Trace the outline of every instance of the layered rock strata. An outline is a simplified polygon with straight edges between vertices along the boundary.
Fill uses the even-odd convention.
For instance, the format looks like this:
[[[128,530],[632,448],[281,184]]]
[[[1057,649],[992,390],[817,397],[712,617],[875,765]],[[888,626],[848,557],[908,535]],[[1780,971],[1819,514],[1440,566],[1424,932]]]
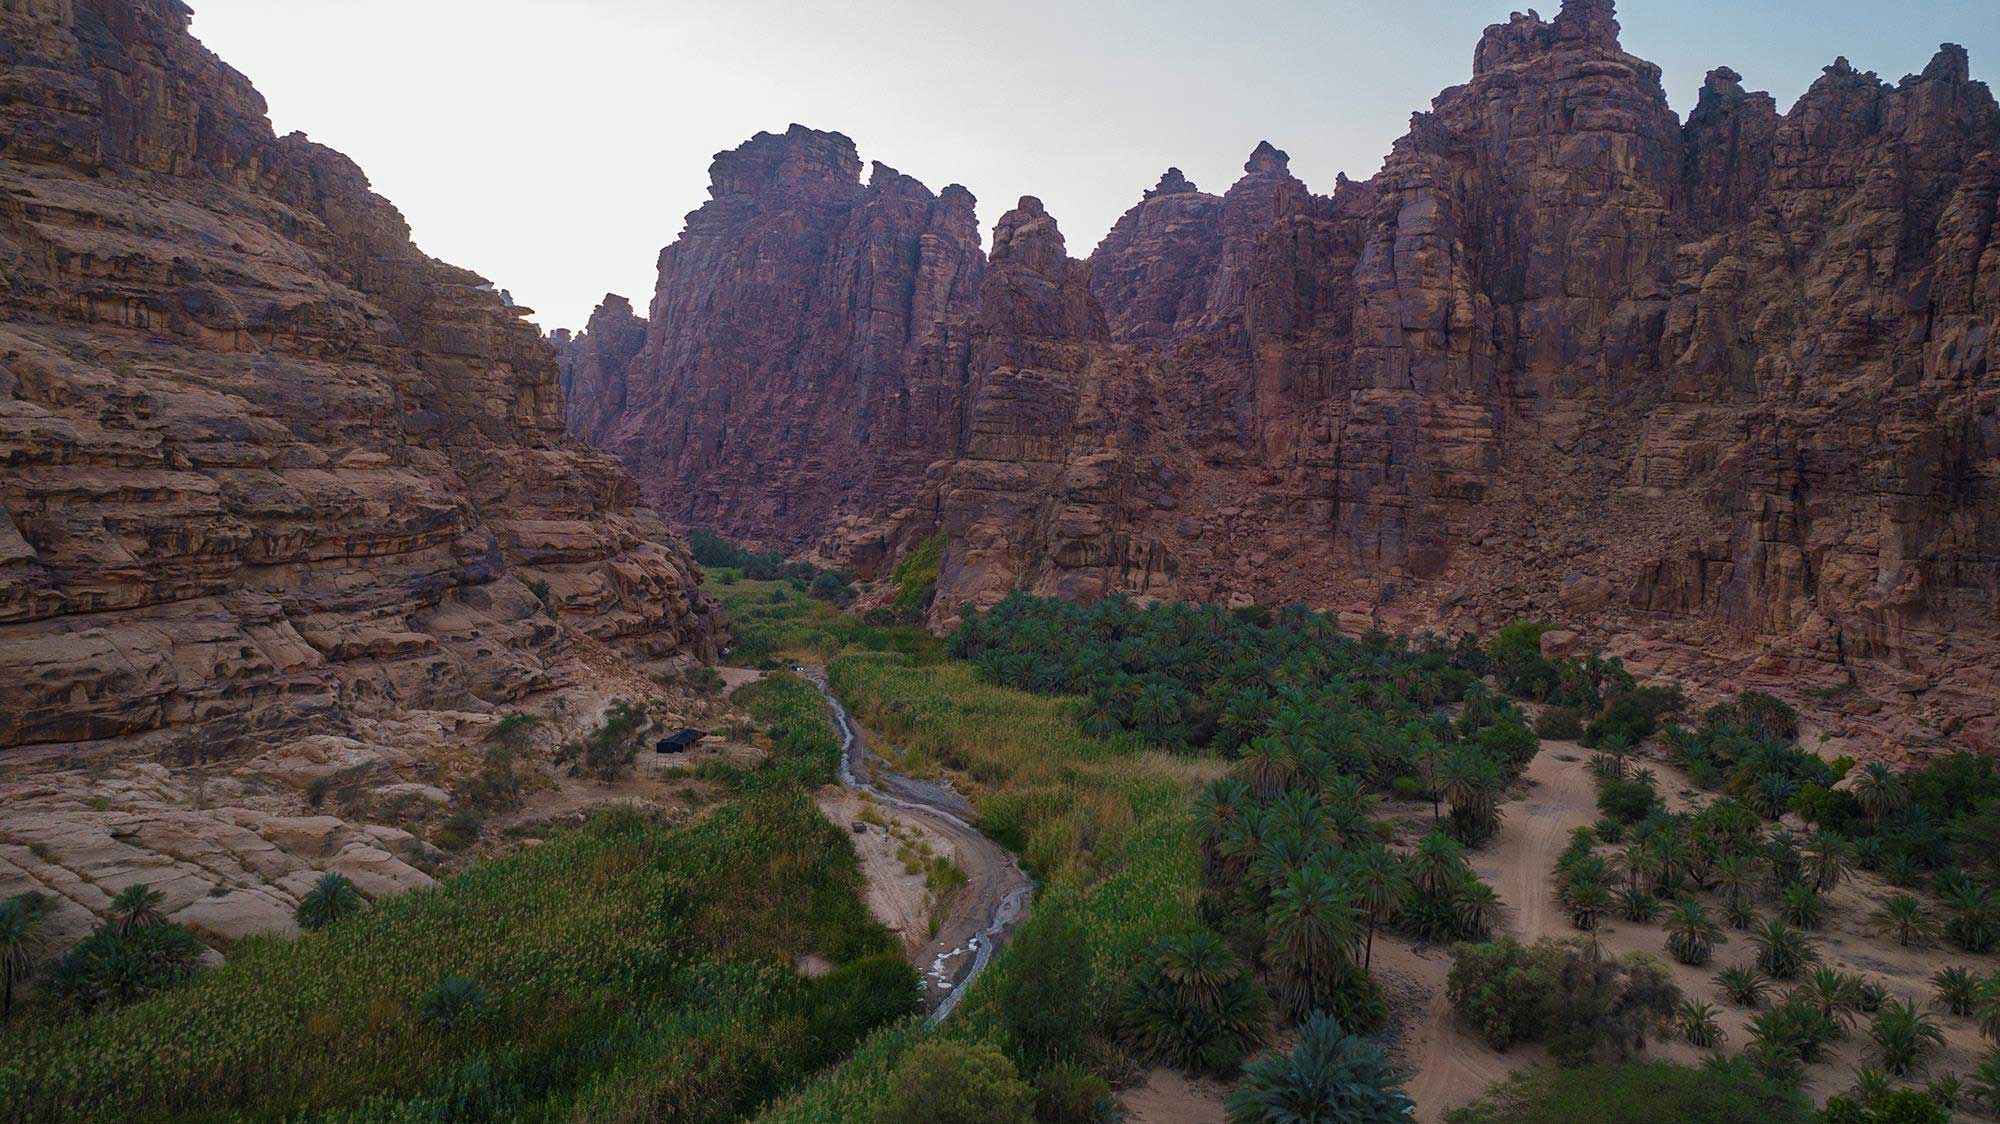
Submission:
[[[693,564],[612,457],[565,437],[556,359],[536,328],[483,278],[423,256],[401,217],[348,159],[299,135],[274,136],[257,91],[190,37],[188,9],[176,0],[37,0],[0,6],[0,602],[0,762],[17,782],[0,813],[0,894],[38,885],[85,909],[104,894],[70,892],[35,873],[60,848],[29,829],[47,796],[73,832],[126,839],[167,790],[138,777],[139,812],[62,804],[65,770],[246,760],[308,737],[333,738],[371,760],[423,760],[425,739],[462,723],[418,720],[425,713],[477,716],[588,684],[573,650],[604,646],[656,667],[714,657],[716,619]],[[379,888],[423,879],[358,828],[312,850],[328,860],[370,839]],[[259,860],[223,836],[213,842],[293,890],[299,865]],[[111,892],[135,863],[95,864],[81,878]],[[194,821],[227,819],[212,805],[167,834],[202,835]]]
[[[647,339],[681,339],[673,364],[634,359],[627,395],[656,394],[644,413],[625,408],[612,443],[653,491],[704,493],[676,516],[831,555],[888,555],[941,528],[950,534],[938,619],[1017,587],[1080,597],[1114,592],[1243,602],[1300,600],[1339,609],[1354,626],[1488,628],[1518,616],[1544,616],[1697,684],[1775,686],[1871,747],[2000,749],[2000,390],[1989,343],[2000,326],[2000,108],[1956,45],[1894,84],[1836,60],[1787,113],[1726,67],[1712,72],[1686,122],[1669,110],[1657,67],[1624,51],[1610,0],[1569,0],[1551,21],[1529,11],[1484,32],[1470,78],[1415,116],[1375,177],[1316,195],[1290,174],[1284,152],[1260,144],[1228,192],[1206,194],[1171,169],[1082,264],[1044,240],[1018,255],[1020,232],[1047,220],[1026,206],[1003,217],[977,299],[928,323],[895,320],[902,336],[926,341],[879,382],[925,389],[922,427],[879,429],[862,367],[844,384],[801,378],[798,398],[772,396],[744,370],[810,370],[808,341],[754,338],[689,312],[733,289],[743,261],[764,244],[701,221],[667,253]],[[828,414],[869,420],[868,474],[793,473],[755,479],[716,436],[825,426]],[[760,282],[807,301],[821,274],[759,251]],[[810,159],[850,195],[854,173],[793,135],[791,172]],[[839,244],[850,223],[839,217],[796,239]],[[718,175],[717,208],[740,178]],[[801,505],[841,519],[795,519]]]

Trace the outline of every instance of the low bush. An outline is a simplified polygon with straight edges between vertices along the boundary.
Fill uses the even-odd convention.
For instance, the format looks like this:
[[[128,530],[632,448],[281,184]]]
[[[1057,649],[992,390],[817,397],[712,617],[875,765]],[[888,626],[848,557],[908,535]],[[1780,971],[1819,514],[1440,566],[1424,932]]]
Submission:
[[[894,1074],[887,1104],[874,1119],[879,1124],[1031,1124],[1034,1093],[1005,1054],[993,1046],[945,1040],[920,1044],[910,1051]]]
[[[1481,1100],[1447,1115],[1450,1124],[1625,1124],[1810,1124],[1815,1118],[1809,1102],[1796,1090],[1765,1078],[1747,1066],[1725,1063],[1694,1067],[1653,1061],[1568,1069],[1544,1066],[1522,1071],[1487,1093]]]
[[[1622,1060],[1643,1047],[1648,1035],[1665,1030],[1680,996],[1663,966],[1641,955],[1618,960],[1601,958],[1585,946],[1546,941],[1529,948],[1505,937],[1489,944],[1457,946],[1447,984],[1448,997],[1459,1020],[1499,1051],[1521,1042],[1548,1041],[1552,1056],[1565,1064]]]

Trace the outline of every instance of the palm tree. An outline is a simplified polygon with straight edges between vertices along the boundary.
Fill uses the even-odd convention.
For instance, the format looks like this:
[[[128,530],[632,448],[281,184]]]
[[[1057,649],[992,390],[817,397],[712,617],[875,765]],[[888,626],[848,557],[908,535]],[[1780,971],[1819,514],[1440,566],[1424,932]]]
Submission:
[[[1724,903],[1724,918],[1730,926],[1740,932],[1748,931],[1756,925],[1757,917],[1754,907],[1748,895],[1738,894],[1727,898]]]
[[[1459,919],[1461,931],[1470,937],[1483,939],[1490,931],[1493,918],[1499,907],[1499,897],[1492,887],[1475,877],[1467,877],[1453,893],[1453,908]]]
[[[1432,806],[1434,827],[1441,819],[1442,784],[1446,760],[1443,748],[1434,741],[1426,741],[1417,747],[1410,758],[1418,779],[1428,796]]]
[[[1670,909],[1663,925],[1668,936],[1666,948],[1680,962],[1693,966],[1704,965],[1709,961],[1714,945],[1728,940],[1722,929],[1706,912],[1700,902],[1692,898],[1685,898]]]
[[[1855,1071],[1855,1081],[1852,1091],[1853,1098],[1863,1106],[1873,1105],[1893,1091],[1894,1082],[1891,1076],[1881,1070],[1863,1066]]]
[[[1955,1112],[1960,1106],[1962,1101],[1968,1100],[1964,1082],[1957,1074],[1948,1072],[1935,1076],[1928,1083],[1924,1091],[1949,1114]]]
[[[1659,899],[1649,890],[1628,888],[1619,895],[1619,910],[1627,920],[1636,923],[1648,923],[1658,915],[1660,908]]]
[[[43,907],[38,897],[19,895],[0,902],[0,991],[4,991],[4,999],[0,999],[0,1021],[10,1018],[16,984],[27,979],[32,973],[37,960],[47,947],[46,935],[43,931]]]
[[[1224,990],[1243,974],[1241,962],[1223,939],[1211,930],[1198,930],[1164,939],[1157,948],[1155,960],[1161,975],[1192,998],[1203,1009],[1213,1010],[1220,1007]]]
[[[1475,843],[1488,837],[1498,822],[1497,808],[1503,783],[1499,765],[1475,747],[1465,746],[1452,754],[1445,764],[1440,777],[1443,795],[1450,806],[1451,815],[1462,842]]]
[[[165,921],[160,908],[165,896],[145,883],[134,883],[118,893],[111,901],[109,911],[112,920],[121,933],[128,933]]]
[[[1409,892],[1409,884],[1401,863],[1390,851],[1378,845],[1357,853],[1349,862],[1346,872],[1350,889],[1366,920],[1366,938],[1363,969],[1372,965],[1372,944],[1377,927],[1394,916]]]
[[[1401,1080],[1377,1046],[1345,1033],[1331,1016],[1316,1012],[1301,1027],[1298,1042],[1290,1054],[1269,1054],[1248,1066],[1241,1084],[1226,1100],[1229,1124],[1263,1124],[1268,1121],[1338,1121],[1344,1124],[1405,1124],[1414,1108],[1400,1087]]]
[[[1974,1099],[1985,1106],[1990,1111],[2000,1111],[2000,1054],[1994,1054],[1983,1061],[1967,1078]]]
[[[1259,799],[1270,801],[1282,793],[1295,775],[1296,762],[1288,746],[1276,739],[1267,736],[1255,739],[1246,746],[1237,764],[1251,788]]]
[[[1962,881],[1944,890],[1941,895],[1948,914],[1943,933],[1951,940],[1967,951],[1978,953],[1989,951],[2000,936],[2000,925],[1995,922],[2000,916],[2000,905],[1992,891],[1967,881]]]
[[[1922,1013],[1913,1002],[1906,1000],[1887,1001],[1874,1020],[1870,1033],[1883,1069],[1899,1078],[1922,1068],[1928,1055],[1946,1044],[1944,1033],[1929,1016]]]
[[[1326,999],[1340,978],[1342,966],[1352,964],[1352,954],[1360,949],[1362,937],[1361,913],[1341,878],[1321,869],[1308,869],[1295,873],[1275,889],[1267,919],[1267,957],[1279,978],[1279,989],[1295,1018],[1304,1014]]]
[[[1835,1026],[1841,1028],[1851,1025],[1862,1003],[1860,982],[1857,978],[1830,967],[1821,966],[1810,972],[1800,986],[1794,989],[1788,998],[1810,1007]]]
[[[477,981],[460,975],[447,975],[422,1000],[419,1007],[424,1020],[448,1032],[472,1025],[483,1018],[490,1004],[489,994]]]
[[[1718,1011],[1710,1004],[1699,1000],[1689,999],[1683,1001],[1677,1009],[1675,1017],[1678,1029],[1684,1039],[1698,1048],[1709,1049],[1719,1046],[1726,1037],[1716,1017]]]
[[[1874,823],[1879,823],[1882,817],[1899,809],[1907,802],[1907,790],[1900,778],[1885,762],[1873,761],[1862,768],[1851,783],[1851,789],[1864,814]]]
[[[1872,917],[1879,929],[1896,937],[1900,946],[1907,947],[1914,941],[1923,942],[1936,930],[1936,920],[1920,899],[1910,893],[1898,893],[1884,901]]]
[[[1973,1015],[1980,1001],[1983,979],[1962,966],[1949,966],[1932,974],[1934,1001],[1955,1016]]]
[[[1558,894],[1576,929],[1588,932],[1595,930],[1603,913],[1609,909],[1612,903],[1612,894],[1603,884],[1591,879],[1578,879],[1571,882]]]
[[[358,887],[345,875],[328,871],[320,877],[312,889],[303,896],[295,912],[296,921],[303,930],[318,930],[359,911],[363,903]]]
[[[1778,912],[1790,923],[1804,929],[1816,928],[1824,915],[1824,900],[1809,883],[1800,882],[1786,887],[1780,895]]]
[[[1978,1020],[1981,1035],[2000,1043],[2000,977],[1987,977],[1981,981],[1976,990],[1973,1011]]]
[[[1756,878],[1757,858],[1747,854],[1725,854],[1716,860],[1711,869],[1711,875],[1717,889],[1725,899],[1737,897],[1745,891]]]
[[[1717,974],[1716,981],[1721,990],[1736,1004],[1748,1008],[1756,1008],[1761,1006],[1768,993],[1769,985],[1765,977],[1754,968],[1742,967],[1729,967]]]
[[[1814,889],[1823,894],[1835,888],[1848,871],[1851,857],[1850,848],[1842,837],[1830,831],[1819,831],[1803,850],[1806,868],[1812,877]]]
[[[1205,787],[1196,800],[1197,821],[1201,829],[1203,847],[1213,859],[1215,849],[1224,837],[1227,829],[1251,802],[1251,793],[1248,785],[1238,777],[1224,776]]]
[[[1757,949],[1756,966],[1769,977],[1780,980],[1790,980],[1807,966],[1819,962],[1820,953],[1804,933],[1787,925],[1779,919],[1771,918],[1754,932],[1751,939]]]
[[[1433,831],[1422,838],[1408,859],[1411,878],[1418,889],[1428,895],[1440,896],[1457,885],[1464,869],[1463,848],[1459,843],[1441,832]]]

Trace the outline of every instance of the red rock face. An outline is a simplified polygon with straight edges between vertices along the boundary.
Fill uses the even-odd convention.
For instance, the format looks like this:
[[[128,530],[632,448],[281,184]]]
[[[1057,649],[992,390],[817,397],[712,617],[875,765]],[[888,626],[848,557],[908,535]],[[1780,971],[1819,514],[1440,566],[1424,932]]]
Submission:
[[[581,339],[594,353],[571,361],[573,429],[637,466],[650,498],[671,518],[755,540],[803,546],[824,534],[858,502],[871,516],[908,502],[930,461],[948,450],[957,427],[961,387],[913,384],[910,371],[932,335],[970,311],[984,266],[971,194],[954,185],[935,195],[917,181],[877,162],[865,186],[851,140],[795,125],[785,135],[761,134],[712,164],[711,201],[689,216],[684,234],[661,254],[659,283],[640,350],[628,357],[600,320],[614,314],[607,302]]]
[[[257,92],[188,35],[188,10],[176,0],[66,0],[0,9],[7,95],[0,103],[0,562],[0,749],[121,739],[176,752],[213,753],[285,733],[338,734],[418,708],[476,710],[564,684],[569,647],[604,640],[646,659],[713,657],[712,606],[697,592],[695,568],[610,457],[565,439],[556,362],[535,327],[479,277],[422,256],[400,217],[349,160],[300,136],[274,137]]]
[[[1205,195],[1171,169],[1083,263],[1068,260],[1038,203],[1005,216],[976,303],[905,331],[926,340],[895,369],[939,423],[868,451],[874,476],[812,474],[811,499],[775,500],[777,482],[713,460],[719,401],[740,429],[873,423],[879,406],[852,390],[779,398],[741,370],[795,370],[806,353],[677,316],[688,360],[617,445],[651,489],[701,496],[676,513],[773,540],[803,526],[775,508],[804,503],[845,517],[799,541],[827,553],[889,553],[941,527],[949,533],[939,618],[1017,587],[1084,598],[1115,591],[1215,600],[1311,601],[1363,626],[1487,628],[1524,615],[1554,619],[1653,668],[1732,690],[1745,683],[1781,689],[1869,748],[2000,747],[2000,390],[1988,342],[2000,327],[2000,109],[1957,47],[1893,86],[1838,61],[1788,113],[1717,69],[1685,124],[1668,109],[1655,66],[1623,52],[1610,0],[1570,0],[1553,21],[1518,15],[1480,39],[1471,82],[1440,94],[1371,179],[1316,196],[1288,174],[1284,153],[1261,144],[1230,191]],[[669,251],[655,312],[733,290],[727,250],[701,240],[690,234]],[[889,479],[883,467],[926,459],[929,470]],[[818,272],[783,283],[801,301]]]

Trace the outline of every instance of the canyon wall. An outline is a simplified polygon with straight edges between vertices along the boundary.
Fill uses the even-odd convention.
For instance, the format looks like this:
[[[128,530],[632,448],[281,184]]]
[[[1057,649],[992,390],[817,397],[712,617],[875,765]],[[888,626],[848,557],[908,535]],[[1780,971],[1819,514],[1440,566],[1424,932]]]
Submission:
[[[1570,0],[1552,21],[1528,12],[1484,32],[1470,78],[1417,115],[1373,178],[1313,194],[1267,142],[1224,194],[1205,193],[1170,169],[1083,262],[1069,259],[1052,220],[1030,199],[1001,219],[984,274],[960,224],[948,301],[933,273],[908,267],[865,302],[842,263],[867,257],[852,218],[863,190],[845,138],[797,129],[718,158],[713,201],[666,252],[643,347],[611,375],[579,364],[573,417],[596,418],[614,385],[626,404],[582,431],[620,454],[679,521],[860,563],[864,571],[937,529],[949,534],[936,620],[1018,588],[1082,598],[1115,592],[1242,603],[1301,600],[1338,610],[1353,627],[1484,629],[1527,615],[1563,622],[1650,669],[1716,688],[1776,687],[1869,749],[2000,748],[2000,396],[1989,341],[2000,326],[2000,107],[1950,44],[1922,72],[1889,84],[1838,59],[1788,113],[1720,67],[1684,123],[1669,109],[1656,66],[1623,51],[1611,0]],[[916,214],[912,205],[899,261],[929,262]],[[770,310],[754,336],[731,311],[751,292]]]
[[[565,437],[556,359],[537,329],[478,276],[423,256],[400,216],[349,160],[298,135],[275,137],[257,91],[188,35],[189,11],[177,0],[8,0],[0,15],[0,557],[0,758],[35,748],[119,745],[187,760],[270,746],[285,736],[353,734],[357,721],[424,710],[483,710],[573,681],[572,643],[604,644],[657,663],[713,658],[713,608],[697,590],[697,570],[612,457]]]

